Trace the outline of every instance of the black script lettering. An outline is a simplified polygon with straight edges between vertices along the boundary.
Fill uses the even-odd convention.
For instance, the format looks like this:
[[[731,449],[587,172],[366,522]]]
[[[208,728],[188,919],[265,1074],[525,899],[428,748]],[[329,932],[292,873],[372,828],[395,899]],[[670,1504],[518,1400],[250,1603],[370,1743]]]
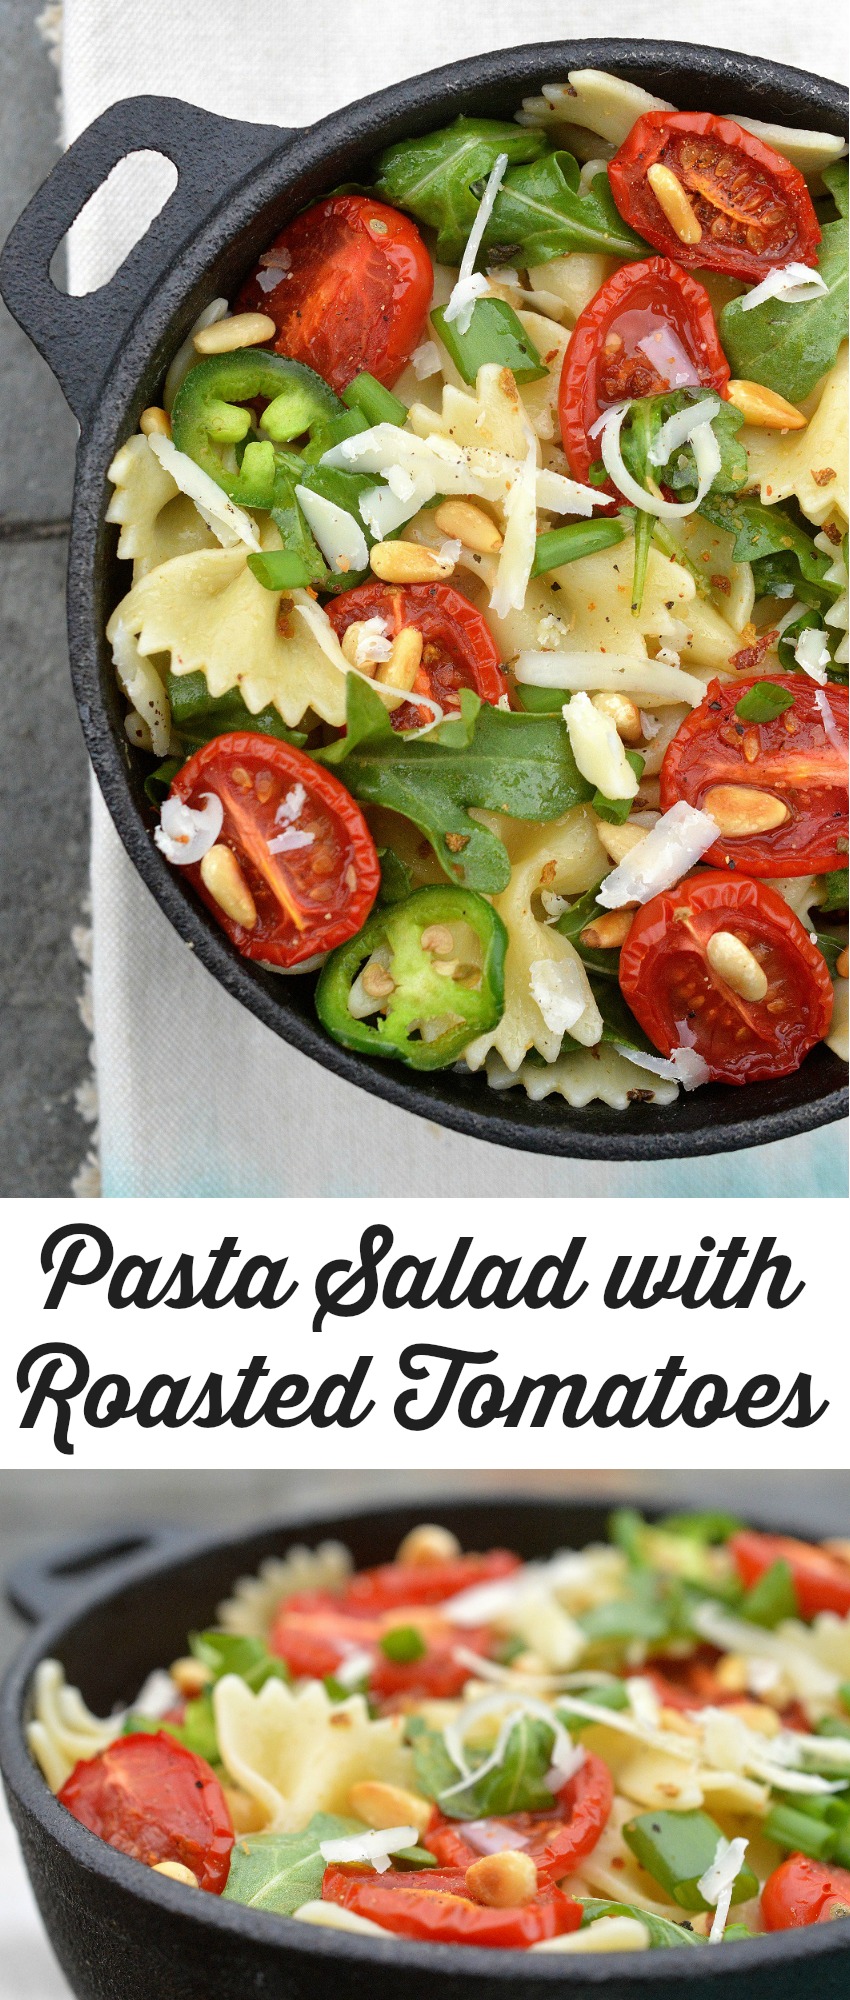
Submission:
[[[87,1386],[90,1372],[85,1356],[78,1348],[62,1343],[39,1345],[23,1357],[17,1373],[17,1386],[22,1393],[29,1389],[31,1373],[41,1361],[44,1365],[34,1385],[33,1393],[21,1421],[21,1428],[33,1429],[43,1407],[50,1400],[55,1404],[54,1443],[57,1450],[65,1455],[74,1455],[69,1439],[70,1417],[70,1401]],[[62,1388],[56,1380],[66,1359],[72,1363],[75,1372],[72,1380]]]
[[[394,1239],[392,1230],[380,1224],[363,1231],[360,1241],[360,1265],[353,1270],[350,1261],[339,1260],[322,1267],[316,1278],[315,1292],[318,1308],[313,1320],[313,1331],[320,1331],[327,1313],[343,1317],[356,1316],[370,1309],[377,1299],[379,1284],[377,1266],[392,1248]],[[343,1282],[333,1289],[330,1281],[339,1274],[343,1274]],[[344,1303],[353,1292],[349,1303]]]
[[[57,1251],[63,1242],[67,1245],[56,1275],[45,1302],[44,1310],[56,1310],[67,1288],[72,1285],[82,1286],[97,1283],[111,1268],[114,1252],[111,1240],[105,1232],[94,1224],[75,1224],[61,1226],[47,1238],[42,1248],[41,1259],[42,1270],[47,1273],[53,1270]],[[89,1246],[97,1246],[97,1260],[85,1266],[82,1261]]]

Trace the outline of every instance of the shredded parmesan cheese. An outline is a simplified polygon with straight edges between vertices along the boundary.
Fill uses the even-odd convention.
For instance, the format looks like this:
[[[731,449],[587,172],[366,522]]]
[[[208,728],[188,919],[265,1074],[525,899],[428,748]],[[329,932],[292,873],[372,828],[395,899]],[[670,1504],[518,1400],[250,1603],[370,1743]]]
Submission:
[[[200,861],[217,840],[223,823],[223,806],[220,797],[214,793],[206,793],[203,809],[192,808],[176,797],[169,797],[163,802],[159,824],[154,831],[154,841],[168,861],[176,866],[192,865]]]
[[[296,485],[295,494],[310,529],[323,555],[335,573],[343,573],[349,570],[362,570],[368,567],[368,546],[362,529],[352,514],[324,496],[301,485]]]
[[[419,1835],[417,1828],[406,1825],[319,1842],[320,1853],[327,1863],[369,1862],[381,1874],[391,1866],[391,1856],[418,1843]]]
[[[186,454],[179,451],[171,439],[155,434],[148,436],[148,445],[181,492],[192,500],[206,523],[224,547],[233,547],[240,541],[253,551],[260,550],[260,540],[256,525],[249,514],[234,504],[212,478]]]
[[[673,886],[690,870],[719,836],[719,826],[711,816],[680,800],[663,815],[657,823],[604,880],[597,891],[597,899],[605,908],[614,909],[635,902],[643,904],[662,891]]]
[[[577,692],[561,709],[577,767],[582,776],[606,798],[614,800],[635,798],[638,790],[638,781],[612,719],[594,706],[586,692]]]
[[[806,303],[827,293],[828,287],[818,272],[810,267],[798,262],[792,262],[785,266],[771,270],[765,278],[740,299],[742,312],[748,312],[769,299],[776,298],[789,305]]]
[[[715,1907],[715,1914],[709,1935],[709,1943],[716,1943],[722,1940],[729,1913],[735,1883],[743,1865],[748,1842],[744,1837],[738,1837],[730,1841],[720,1835],[713,1861],[699,1880],[697,1886],[705,1901]]]
[[[492,214],[497,194],[509,162],[507,153],[499,153],[488,179],[462,258],[458,277],[445,310],[446,322],[457,321],[459,334],[464,335],[468,331],[476,300],[488,290],[488,280],[484,274],[475,272],[474,268],[484,234]]]

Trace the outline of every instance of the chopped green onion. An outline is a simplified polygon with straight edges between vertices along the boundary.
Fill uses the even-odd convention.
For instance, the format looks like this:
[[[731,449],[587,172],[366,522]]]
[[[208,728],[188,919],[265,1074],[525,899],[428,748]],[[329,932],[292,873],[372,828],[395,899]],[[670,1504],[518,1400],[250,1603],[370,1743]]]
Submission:
[[[305,461],[310,464],[318,464],[326,452],[350,437],[366,431],[370,426],[365,414],[358,408],[350,408],[316,430],[302,454]]]
[[[526,334],[518,317],[508,302],[495,298],[482,298],[475,303],[468,328],[462,334],[457,321],[446,321],[445,308],[436,309],[431,315],[432,323],[464,381],[474,385],[480,367],[489,363],[509,368],[519,384],[544,378],[548,371],[530,337]]]
[[[422,1658],[427,1652],[426,1644],[417,1628],[410,1625],[396,1627],[385,1633],[380,1641],[381,1649],[387,1659],[396,1663],[405,1664],[414,1662]]]
[[[775,1805],[764,1822],[764,1834],[786,1850],[801,1853],[814,1860],[826,1860],[832,1858],[837,1837],[835,1827],[786,1805]]]
[[[612,800],[597,790],[591,801],[593,808],[599,817],[610,823],[617,824],[625,823],[634,804],[634,797]],[[644,769],[645,759],[640,753],[633,751],[626,751],[626,758],[639,781]]]
[[[434,1868],[438,1866],[437,1857],[427,1849],[418,1844],[409,1848],[398,1850],[394,1853],[392,1859],[397,1863],[402,1863],[406,1868],[423,1869]]]
[[[588,521],[579,521],[541,534],[537,538],[531,574],[536,576],[573,561],[599,552],[624,540],[626,531],[620,519],[596,519]]]
[[[590,466],[587,476],[587,483],[594,487],[600,488],[606,484],[608,477],[607,469],[601,457]]]
[[[743,694],[735,707],[735,714],[744,722],[757,724],[770,722],[794,705],[794,695],[766,679],[756,683]]]
[[[248,566],[255,578],[268,590],[277,592],[306,587],[311,581],[310,571],[300,556],[292,550],[282,550],[251,554],[247,558]]]
[[[351,409],[358,409],[366,418],[369,426],[385,423],[401,426],[406,422],[408,410],[404,403],[390,392],[369,373],[365,371],[358,374],[341,393],[343,402]]]
[[[537,713],[559,713],[570,698],[569,690],[562,688],[550,688],[536,687],[531,684],[517,683],[515,690],[516,696],[524,712]]]

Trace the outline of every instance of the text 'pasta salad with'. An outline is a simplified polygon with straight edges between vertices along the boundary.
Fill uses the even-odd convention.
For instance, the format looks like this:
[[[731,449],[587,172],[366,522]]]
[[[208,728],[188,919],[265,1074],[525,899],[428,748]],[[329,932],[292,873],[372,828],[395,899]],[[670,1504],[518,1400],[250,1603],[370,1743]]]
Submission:
[[[179,1883],[283,1920],[375,1937],[564,1954],[710,1947],[850,1916],[850,1543],[815,1544],[754,1530],[723,1514],[685,1514],[653,1524],[626,1508],[612,1518],[609,1541],[524,1562],[506,1548],[466,1555],[446,1527],[420,1525],[406,1536],[393,1561],[357,1572],[341,1544],[295,1549],[237,1584],[213,1628],[191,1636],[189,1654],[150,1676],[132,1709],[101,1722],[50,1659],[36,1669],[28,1743],[48,1783],[73,1818],[116,1849]]]
[[[833,136],[678,109],[611,75],[587,69],[527,100],[512,122],[473,117],[395,144],[281,230],[233,300],[212,299],[172,361],[161,395],[114,457],[109,515],[134,574],[107,627],[133,745],[153,758],[146,781],[158,849],[189,883],[240,955],[276,972],[317,974],[314,1006],[327,1033],[348,1049],[429,1072],[460,1064],[497,1088],[619,1107],[670,1100],[709,1081],[735,1086],[789,1075],[819,1042],[847,1057],[847,161]]]

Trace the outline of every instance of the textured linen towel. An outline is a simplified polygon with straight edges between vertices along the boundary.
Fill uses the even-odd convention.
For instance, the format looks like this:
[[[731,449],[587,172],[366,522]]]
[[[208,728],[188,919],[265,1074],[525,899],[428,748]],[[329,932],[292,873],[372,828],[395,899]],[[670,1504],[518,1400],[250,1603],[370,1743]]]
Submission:
[[[501,1195],[842,1195],[846,1187],[844,1129],[834,1128],[768,1147],[681,1163],[614,1164],[553,1160],[485,1145],[422,1122],[330,1076],[282,1043],[221,991],[170,928],[129,864],[95,788],[93,841],[94,1001],[104,1194],[121,1196],[466,1194]],[[743,11],[728,0],[693,0],[662,11],[648,0],[608,0],[602,20],[592,22],[555,0],[490,0],[486,8],[460,10],[453,0],[432,0],[426,11],[405,0],[318,0],[304,11],[273,0],[183,0],[176,8],[159,0],[66,0],[62,72],[66,138],[71,140],[114,99],[145,92],[182,96],[219,113],[288,126],[304,125],[348,101],[448,60],[498,47],[602,27],[607,35],[662,36],[749,50],[839,76],[845,64],[832,9],[802,17],[794,0],[774,0]],[[71,232],[71,289],[84,292],[110,275],[169,185],[163,162],[141,154],[115,174]],[[179,1069],[168,1064],[172,1023],[181,1022]]]

